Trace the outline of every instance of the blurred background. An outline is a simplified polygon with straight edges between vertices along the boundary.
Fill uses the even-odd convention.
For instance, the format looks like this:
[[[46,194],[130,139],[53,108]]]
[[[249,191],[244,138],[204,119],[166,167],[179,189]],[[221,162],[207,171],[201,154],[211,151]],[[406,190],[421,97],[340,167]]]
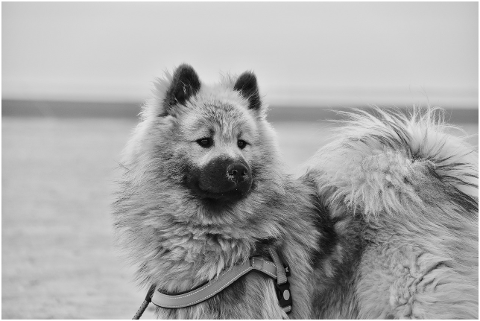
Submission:
[[[463,130],[458,132],[478,149],[478,2],[371,2],[367,3],[311,2],[300,3],[250,2],[152,2],[140,3],[118,2],[2,2],[2,318],[95,318],[131,318],[143,299],[145,290],[135,287],[132,272],[115,245],[110,213],[120,152],[134,126],[142,102],[150,97],[154,79],[184,62],[193,65],[204,83],[217,82],[221,73],[239,74],[248,69],[256,73],[264,100],[270,105],[269,119],[278,132],[280,148],[288,165],[296,167],[326,142],[334,125],[328,121],[337,118],[333,110],[376,105],[385,107],[438,106],[446,109],[446,119]],[[144,317],[153,317],[151,308]]]

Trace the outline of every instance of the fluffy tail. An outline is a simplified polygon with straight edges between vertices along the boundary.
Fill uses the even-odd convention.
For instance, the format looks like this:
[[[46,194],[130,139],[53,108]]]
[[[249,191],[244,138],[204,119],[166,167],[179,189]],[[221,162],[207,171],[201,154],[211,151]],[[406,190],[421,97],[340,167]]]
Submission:
[[[462,139],[449,134],[450,126],[445,125],[442,112],[436,108],[420,112],[415,110],[406,115],[398,111],[385,111],[377,109],[372,113],[362,112],[344,113],[347,119],[338,130],[335,140],[318,151],[309,164],[307,174],[315,182],[319,194],[330,211],[332,216],[361,215],[366,226],[365,235],[366,247],[359,270],[362,277],[357,284],[357,296],[367,302],[386,300],[385,305],[391,310],[372,314],[377,309],[372,307],[360,317],[373,318],[390,314],[400,317],[453,318],[478,318],[478,153]],[[376,260],[381,266],[372,263],[368,258]],[[371,280],[369,275],[376,275]]]
[[[388,111],[375,109],[376,115],[362,111],[343,113],[348,120],[343,121],[333,142],[320,149],[309,163],[309,171],[315,171],[319,175],[313,175],[317,180],[321,195],[328,195],[328,202],[341,202],[354,211],[360,209],[367,219],[374,218],[380,211],[394,215],[399,211],[417,211],[426,204],[438,204],[446,196],[466,209],[466,212],[476,212],[478,201],[478,155],[474,148],[468,145],[464,139],[450,135],[446,131],[454,127],[444,124],[442,110],[429,109],[423,113],[414,110],[409,116],[397,111]],[[443,195],[432,193],[435,189],[424,187],[432,184],[441,189]]]

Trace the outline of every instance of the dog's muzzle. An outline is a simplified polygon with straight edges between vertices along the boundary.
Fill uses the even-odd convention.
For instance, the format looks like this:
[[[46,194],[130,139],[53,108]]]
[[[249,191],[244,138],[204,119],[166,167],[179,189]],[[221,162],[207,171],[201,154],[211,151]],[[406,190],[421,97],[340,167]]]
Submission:
[[[226,158],[217,158],[210,161],[206,166],[191,171],[187,178],[187,186],[198,196],[202,198],[217,200],[237,200],[247,195],[251,188],[252,184],[252,172],[250,167],[244,160],[234,160]]]

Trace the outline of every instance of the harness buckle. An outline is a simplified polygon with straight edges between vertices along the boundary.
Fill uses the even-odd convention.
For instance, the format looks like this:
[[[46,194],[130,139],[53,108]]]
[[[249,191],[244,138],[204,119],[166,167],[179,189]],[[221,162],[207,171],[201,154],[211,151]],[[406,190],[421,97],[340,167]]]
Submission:
[[[288,281],[284,282],[286,283],[281,284],[275,283],[275,285],[278,301],[280,306],[287,314],[291,312],[292,306],[292,298],[290,290],[290,285]]]

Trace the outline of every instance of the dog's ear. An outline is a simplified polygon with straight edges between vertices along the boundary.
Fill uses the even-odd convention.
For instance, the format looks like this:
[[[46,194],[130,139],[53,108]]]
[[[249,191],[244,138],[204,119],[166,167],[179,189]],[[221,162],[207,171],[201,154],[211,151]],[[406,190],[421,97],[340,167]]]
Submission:
[[[251,72],[245,72],[240,75],[236,82],[234,86],[234,90],[238,91],[241,95],[243,97],[248,100],[250,109],[259,110],[261,106],[261,102],[258,88],[256,76]]]
[[[201,84],[198,76],[194,69],[190,65],[182,64],[175,71],[170,85],[168,90],[167,90],[164,102],[167,113],[172,107],[178,104],[184,104],[193,96],[200,90]]]

